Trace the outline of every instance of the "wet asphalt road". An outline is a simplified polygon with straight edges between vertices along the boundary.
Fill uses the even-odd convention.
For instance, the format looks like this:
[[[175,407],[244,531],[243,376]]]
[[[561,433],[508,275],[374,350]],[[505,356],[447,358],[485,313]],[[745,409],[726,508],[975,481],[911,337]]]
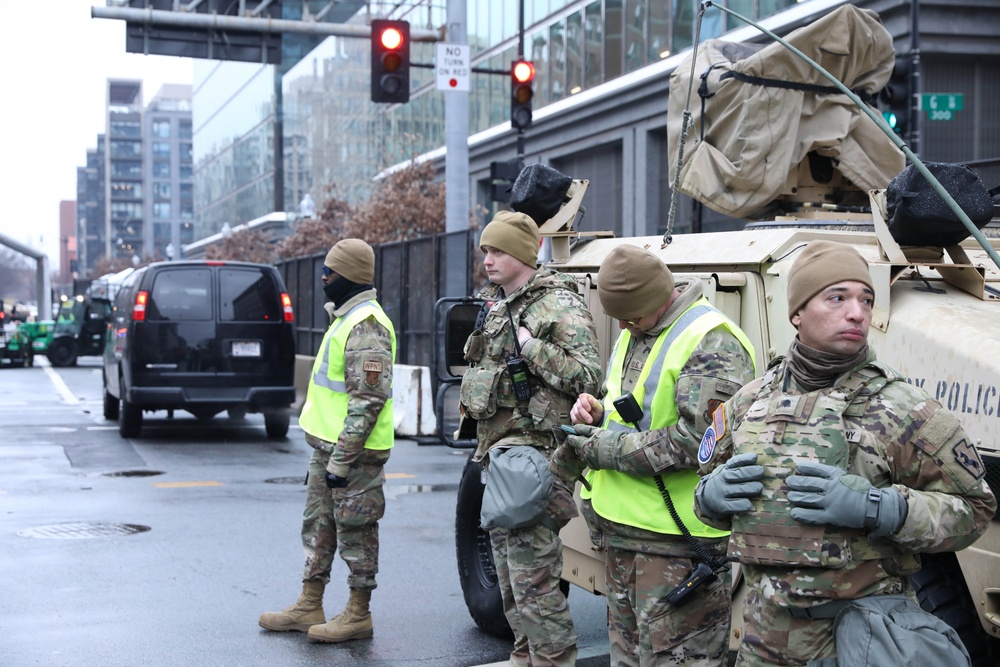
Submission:
[[[0,368],[0,665],[18,667],[27,665],[93,667],[145,665],[415,665],[464,667],[505,661],[510,643],[479,632],[466,611],[456,572],[453,536],[455,493],[467,452],[400,439],[387,467],[387,513],[381,524],[382,541],[380,583],[372,598],[375,638],[337,646],[308,643],[300,633],[270,633],[257,627],[259,613],[289,606],[298,595],[303,557],[299,540],[304,471],[311,451],[294,423],[287,440],[268,441],[258,414],[236,421],[222,415],[203,423],[184,413],[147,415],[142,438],[123,441],[114,423],[103,420],[99,360],[86,358],[75,368],[51,369],[43,359],[34,369]],[[608,665],[604,600],[573,588],[569,599],[580,636],[580,666]],[[339,612],[346,597],[346,566],[337,559],[325,602],[327,617]]]

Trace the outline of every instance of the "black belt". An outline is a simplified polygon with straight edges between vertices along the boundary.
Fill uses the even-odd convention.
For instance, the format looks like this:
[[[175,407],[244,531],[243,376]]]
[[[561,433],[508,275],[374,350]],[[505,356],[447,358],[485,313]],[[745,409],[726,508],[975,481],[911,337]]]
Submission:
[[[836,617],[842,610],[853,602],[853,600],[837,600],[809,607],[785,607],[791,617],[799,619],[831,619]]]

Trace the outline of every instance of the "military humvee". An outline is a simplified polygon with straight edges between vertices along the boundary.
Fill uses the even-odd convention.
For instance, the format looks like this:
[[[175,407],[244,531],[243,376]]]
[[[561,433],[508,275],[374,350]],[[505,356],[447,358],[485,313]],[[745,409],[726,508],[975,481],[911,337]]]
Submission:
[[[560,211],[540,226],[548,245],[548,267],[574,276],[598,326],[602,359],[606,361],[619,329],[603,312],[597,297],[596,278],[604,258],[618,244],[639,245],[660,256],[679,280],[700,281],[709,300],[742,327],[756,347],[758,372],[787,348],[796,333],[786,314],[786,276],[800,248],[813,239],[830,239],[853,245],[869,262],[876,293],[870,340],[880,358],[957,414],[980,452],[993,493],[1000,493],[1000,268],[994,261],[1000,241],[981,234],[947,247],[901,247],[887,226],[886,184],[904,167],[903,153],[867,118],[838,99],[817,100],[811,93],[795,94],[784,113],[771,113],[770,118],[795,117],[794,137],[769,125],[759,130],[782,138],[782,146],[759,153],[755,169],[787,164],[785,172],[756,179],[755,191],[742,199],[727,176],[746,179],[740,165],[755,142],[747,133],[747,117],[723,119],[723,106],[741,115],[761,105],[739,103],[738,78],[724,73],[757,68],[767,48],[710,42],[703,46],[712,67],[703,67],[697,59],[688,65],[707,72],[704,85],[715,90],[698,102],[707,118],[696,118],[691,152],[682,165],[677,188],[721,212],[748,217],[765,210],[770,218],[751,222],[741,231],[628,238],[575,233],[572,223],[588,182],[575,180]],[[922,606],[957,628],[976,664],[993,664],[1000,651],[1000,524],[994,521],[975,545],[958,553],[924,555],[921,571],[911,577]],[[464,595],[472,618],[484,630],[499,636],[510,632],[503,614],[488,538],[478,525],[482,488],[479,466],[469,461],[459,487],[456,522],[456,552]],[[442,299],[438,304],[441,359],[437,367],[457,383],[463,370],[462,348],[481,305],[473,299]],[[565,548],[564,581],[597,594],[604,593],[604,554],[593,550],[583,518],[572,521],[561,533]],[[887,45],[873,44],[871,58],[838,70],[849,87],[875,92],[887,81],[893,60],[891,37]],[[438,406],[439,431],[452,446],[474,445],[475,423],[460,418],[452,433],[455,406]],[[683,66],[672,76],[669,131],[674,159],[677,154],[680,112],[684,110],[688,70]],[[731,648],[740,640],[743,593],[736,570]],[[766,77],[789,78],[794,67],[785,62],[763,68]],[[807,27],[822,33],[838,29],[820,21]],[[774,189],[764,200],[754,200],[765,184]],[[828,127],[847,128],[845,136],[829,136]],[[995,208],[987,234],[1000,222]],[[865,12],[849,6],[853,22]],[[865,145],[867,158],[858,159],[858,146]],[[775,90],[767,90],[768,103],[774,105]],[[798,48],[810,42],[799,35]]]

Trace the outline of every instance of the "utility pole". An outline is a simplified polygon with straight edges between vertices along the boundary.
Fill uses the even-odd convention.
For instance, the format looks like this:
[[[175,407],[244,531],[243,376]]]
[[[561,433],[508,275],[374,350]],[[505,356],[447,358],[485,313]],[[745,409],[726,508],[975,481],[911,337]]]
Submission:
[[[470,208],[469,185],[468,121],[469,92],[452,91],[445,94],[446,134],[445,181],[446,189],[446,233],[463,232],[469,230],[469,212]],[[451,259],[445,263],[444,294],[450,296],[466,296],[469,290],[467,286],[472,265],[468,250],[465,246],[450,242],[445,256]],[[447,38],[450,43],[467,45],[467,0],[447,0]],[[459,254],[463,260],[457,262]]]

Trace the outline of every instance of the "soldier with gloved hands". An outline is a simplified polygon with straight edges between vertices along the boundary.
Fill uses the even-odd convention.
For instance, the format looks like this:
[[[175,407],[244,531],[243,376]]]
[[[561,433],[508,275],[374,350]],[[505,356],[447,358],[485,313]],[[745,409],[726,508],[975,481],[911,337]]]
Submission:
[[[920,569],[919,554],[959,550],[971,545],[985,530],[996,510],[996,500],[985,481],[983,463],[957,418],[921,389],[878,360],[867,340],[876,295],[868,263],[853,247],[830,241],[813,241],[800,250],[787,276],[788,316],[797,333],[785,357],[779,357],[762,377],[750,383],[716,410],[697,455],[703,476],[695,492],[695,510],[706,523],[731,530],[728,556],[739,561],[751,590],[745,605],[743,634],[736,665],[804,665],[838,655],[833,623],[848,604],[863,599],[877,602],[879,596],[914,596],[907,577]]]

